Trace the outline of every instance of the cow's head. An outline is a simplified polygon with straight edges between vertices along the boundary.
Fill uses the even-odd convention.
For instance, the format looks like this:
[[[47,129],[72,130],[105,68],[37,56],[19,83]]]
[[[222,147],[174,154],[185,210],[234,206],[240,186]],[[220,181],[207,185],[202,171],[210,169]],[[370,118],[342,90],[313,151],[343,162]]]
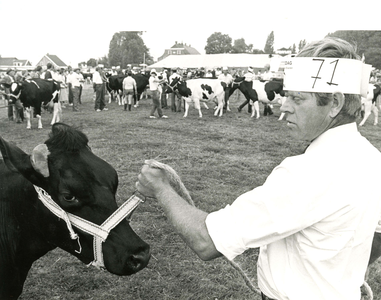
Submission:
[[[23,84],[20,82],[13,82],[10,87],[11,95],[9,100],[11,103],[15,103],[15,102],[20,96],[21,92],[23,88]]]
[[[188,88],[186,82],[181,80],[180,78],[174,78],[170,84],[170,86],[174,91],[177,90],[180,94],[181,96],[185,97],[189,97],[192,95],[192,91]]]
[[[30,156],[17,147],[6,142],[0,138],[0,147],[4,160],[9,168],[20,173],[34,185],[43,188],[58,206],[68,213],[79,217],[99,226],[114,213],[118,208],[115,197],[118,185],[118,177],[114,168],[92,152],[88,145],[88,139],[83,133],[61,123],[57,123],[53,125],[51,134],[46,142],[36,147]],[[118,275],[130,275],[144,268],[148,263],[150,255],[149,245],[142,241],[130,227],[128,221],[124,219],[112,229],[101,247],[103,251],[104,264],[107,270]],[[93,236],[73,226],[73,230],[79,235],[79,242],[71,239],[66,222],[59,219],[40,202],[37,202],[37,213],[40,224],[38,229],[44,236],[47,243],[61,248],[74,255],[87,264],[94,260],[93,245]]]
[[[268,101],[269,99],[271,101],[275,99],[275,95],[278,94],[282,96],[282,97],[285,96],[285,92],[283,90],[283,81],[269,81],[264,84],[264,88],[267,95]]]

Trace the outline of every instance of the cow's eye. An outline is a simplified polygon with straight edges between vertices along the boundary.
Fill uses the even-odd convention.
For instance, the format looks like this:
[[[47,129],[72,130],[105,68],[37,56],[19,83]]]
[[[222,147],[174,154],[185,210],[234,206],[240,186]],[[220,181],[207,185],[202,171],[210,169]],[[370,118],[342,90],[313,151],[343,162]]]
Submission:
[[[64,200],[68,202],[72,202],[76,200],[76,197],[70,194],[64,194],[63,196]]]

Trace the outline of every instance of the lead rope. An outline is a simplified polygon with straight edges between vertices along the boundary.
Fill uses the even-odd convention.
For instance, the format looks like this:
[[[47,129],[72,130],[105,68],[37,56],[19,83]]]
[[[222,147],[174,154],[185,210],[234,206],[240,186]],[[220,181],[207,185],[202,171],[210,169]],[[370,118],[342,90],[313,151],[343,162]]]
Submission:
[[[156,168],[165,171],[168,177],[170,184],[180,196],[186,200],[190,204],[195,207],[195,205],[188,191],[182,182],[180,178],[173,168],[168,165],[162,163],[155,160],[146,160],[145,163],[152,168]],[[224,257],[233,268],[241,275],[249,289],[255,293],[261,296],[261,291],[257,288],[256,288],[243,270],[238,264],[233,261],[228,260],[224,255]]]

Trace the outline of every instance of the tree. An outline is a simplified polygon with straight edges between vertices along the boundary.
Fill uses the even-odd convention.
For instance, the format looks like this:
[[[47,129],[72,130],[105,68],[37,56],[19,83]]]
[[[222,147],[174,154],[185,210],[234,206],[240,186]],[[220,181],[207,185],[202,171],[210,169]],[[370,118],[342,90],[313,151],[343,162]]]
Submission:
[[[365,63],[370,64],[377,69],[381,69],[381,31],[363,30],[341,30],[327,35],[333,37],[337,37],[347,41],[357,46],[357,54],[361,57],[364,53],[365,59]]]
[[[256,54],[264,54],[266,53],[262,50],[258,49],[253,49],[251,53]]]
[[[141,38],[142,32],[138,31],[122,31],[114,34],[110,42],[108,59],[111,66],[121,66],[121,68],[126,68],[128,64],[140,64],[144,62],[148,64],[153,62],[152,58],[149,54],[149,50],[144,43],[143,39]]]
[[[93,58],[89,59],[87,62],[87,66],[92,67],[96,67],[97,65],[97,60]]]
[[[291,54],[296,54],[296,47],[295,42],[292,47]]]
[[[225,34],[223,34],[220,32],[214,32],[207,40],[207,44],[205,47],[206,54],[231,53],[232,49],[232,40],[230,36]]]
[[[267,54],[273,54],[274,52],[274,33],[272,30],[271,33],[268,35],[264,49],[264,53]]]
[[[232,53],[250,53],[252,50],[253,46],[252,44],[246,45],[244,37],[240,39],[234,40],[234,44],[232,48]]]
[[[98,64],[102,64],[105,66],[103,67],[109,68],[110,66],[109,61],[107,56],[106,55],[98,59]]]
[[[299,42],[298,51],[300,52],[306,44],[307,43],[305,39],[304,39]]]

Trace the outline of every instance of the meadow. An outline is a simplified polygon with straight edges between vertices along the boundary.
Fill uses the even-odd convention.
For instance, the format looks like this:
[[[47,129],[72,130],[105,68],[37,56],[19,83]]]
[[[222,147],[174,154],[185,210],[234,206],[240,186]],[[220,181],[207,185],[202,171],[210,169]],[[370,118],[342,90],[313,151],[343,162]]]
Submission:
[[[63,122],[81,130],[89,137],[89,144],[95,154],[107,161],[117,170],[119,176],[118,203],[125,201],[135,191],[135,182],[145,159],[156,159],[172,166],[180,176],[197,206],[208,212],[222,208],[236,199],[239,195],[264,183],[271,170],[286,157],[302,153],[306,146],[306,142],[291,139],[285,121],[278,121],[280,106],[274,106],[274,115],[255,119],[250,118],[246,108],[239,114],[236,107],[243,101],[243,96],[232,95],[230,104],[232,111],[219,118],[213,116],[213,110],[203,110],[203,118],[199,118],[196,110],[191,106],[188,118],[183,119],[183,114],[164,110],[169,119],[148,119],[152,100],[142,100],[139,107],[126,112],[114,102],[108,105],[109,111],[95,112],[91,86],[85,86],[79,113],[74,113],[69,105],[63,109]],[[86,266],[62,250],[56,249],[34,263],[24,287],[21,300],[84,299],[102,300],[107,299],[169,299],[215,300],[230,299],[261,299],[258,295],[249,289],[237,271],[223,257],[210,262],[203,262],[188,248],[173,230],[159,206],[153,200],[139,205],[133,216],[131,226],[141,238],[151,245],[152,256],[147,268],[130,277],[120,277]],[[6,109],[0,108],[0,134],[6,141],[12,141],[29,154],[36,145],[47,140],[50,127],[51,114],[43,112],[43,129],[38,130],[35,118],[31,130],[26,130],[26,125],[8,121],[6,115]],[[258,249],[252,249],[235,259],[256,286],[256,264]],[[381,149],[380,125],[374,127],[372,115],[360,131],[376,148]],[[381,299],[381,258],[371,268],[368,282],[374,293],[374,299]],[[369,184],[378,184],[371,181],[371,174],[364,174],[369,176]]]

